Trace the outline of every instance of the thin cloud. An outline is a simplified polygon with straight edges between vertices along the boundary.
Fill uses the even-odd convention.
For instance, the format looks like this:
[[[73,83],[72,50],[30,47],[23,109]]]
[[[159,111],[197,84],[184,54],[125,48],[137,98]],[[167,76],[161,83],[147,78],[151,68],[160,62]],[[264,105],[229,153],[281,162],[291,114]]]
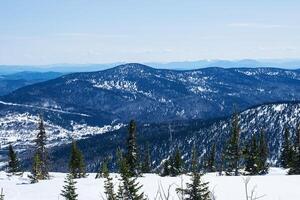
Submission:
[[[102,38],[123,38],[128,37],[127,35],[119,34],[101,34],[85,33],[56,33],[58,34],[54,34],[54,36],[61,37],[85,37]]]
[[[252,23],[232,23],[227,25],[230,27],[241,28],[267,28],[265,29],[274,28],[280,28],[284,27],[283,25],[275,24],[268,24]]]

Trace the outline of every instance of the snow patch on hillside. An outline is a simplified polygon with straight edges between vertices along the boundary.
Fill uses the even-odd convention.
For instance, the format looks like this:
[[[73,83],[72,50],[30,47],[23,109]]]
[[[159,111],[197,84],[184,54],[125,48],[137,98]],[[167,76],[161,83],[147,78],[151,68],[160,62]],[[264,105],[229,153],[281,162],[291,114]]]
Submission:
[[[5,148],[9,144],[11,143],[15,146],[23,147],[29,145],[33,145],[35,137],[38,132],[39,116],[32,115],[27,112],[25,113],[10,113],[0,118],[0,124],[1,128],[0,133],[0,144],[1,148]],[[44,123],[47,135],[48,146],[54,146],[66,143],[71,141],[71,138],[78,139],[98,134],[101,134],[112,131],[117,130],[125,125],[120,123],[112,125],[105,125],[101,127],[95,126],[90,126],[86,124],[79,124],[71,121],[71,129],[66,129],[54,124],[49,121],[45,121]]]

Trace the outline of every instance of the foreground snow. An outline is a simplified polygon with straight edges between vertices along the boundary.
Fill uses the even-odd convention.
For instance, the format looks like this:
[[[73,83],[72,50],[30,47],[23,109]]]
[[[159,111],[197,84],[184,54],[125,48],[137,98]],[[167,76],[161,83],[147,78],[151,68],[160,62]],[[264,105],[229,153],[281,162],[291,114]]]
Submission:
[[[26,173],[21,177],[14,176],[9,178],[4,172],[0,172],[0,188],[4,188],[5,198],[7,200],[62,200],[63,198],[59,195],[63,185],[65,174],[61,173],[51,173],[51,180],[43,181],[36,184],[28,184],[29,181],[27,177]],[[257,196],[265,195],[261,200],[299,200],[300,196],[299,185],[300,187],[300,176],[286,176],[285,171],[277,168],[271,168],[269,174],[265,176],[252,176],[250,181],[249,188],[256,187]],[[210,187],[212,191],[213,189],[218,200],[245,200],[243,177],[235,177],[217,176],[215,173],[205,174],[204,179],[210,182]],[[170,185],[171,187],[170,191],[171,195],[170,199],[179,199],[174,189],[189,180],[189,177],[185,176],[173,177],[160,177],[154,174],[147,174],[143,177],[139,178],[140,183],[143,184],[143,189],[145,193],[150,199],[155,199],[160,184],[161,185],[166,194]],[[103,192],[103,179],[95,179],[95,174],[90,174],[87,178],[77,180],[77,191],[79,195],[79,200],[101,200],[104,195]],[[114,178],[116,188],[118,175],[116,174],[111,174]]]

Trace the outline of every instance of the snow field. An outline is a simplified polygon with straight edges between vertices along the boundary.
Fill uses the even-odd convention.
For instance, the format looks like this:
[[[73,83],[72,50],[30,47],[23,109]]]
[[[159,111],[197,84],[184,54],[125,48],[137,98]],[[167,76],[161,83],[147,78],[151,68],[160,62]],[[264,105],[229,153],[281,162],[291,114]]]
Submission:
[[[63,198],[60,194],[64,183],[65,173],[51,173],[51,179],[34,184],[29,184],[28,173],[24,173],[23,177],[15,176],[10,177],[4,172],[0,172],[0,188],[3,188],[6,200],[63,200]],[[286,171],[278,168],[271,168],[269,174],[265,176],[252,176],[249,185],[249,191],[255,187],[257,196],[266,195],[260,200],[300,200],[300,192],[299,188],[300,184],[300,176],[285,176]],[[210,173],[203,176],[203,179],[210,182],[209,187],[215,194],[217,200],[245,200],[245,188],[243,180],[243,176],[234,177],[224,176],[219,176],[215,173]],[[138,178],[138,180],[143,186],[143,190],[149,199],[154,199],[160,187],[161,194],[162,192],[168,193],[168,187],[170,186],[170,199],[178,199],[175,189],[183,184],[185,186],[186,181],[189,181],[189,177],[185,175],[176,177],[161,177],[155,174],[146,174],[142,177]],[[95,179],[95,174],[92,173],[86,178],[76,180],[77,182],[76,186],[79,200],[99,200],[104,199],[104,179]],[[110,174],[114,179],[115,191],[118,186],[118,174]]]

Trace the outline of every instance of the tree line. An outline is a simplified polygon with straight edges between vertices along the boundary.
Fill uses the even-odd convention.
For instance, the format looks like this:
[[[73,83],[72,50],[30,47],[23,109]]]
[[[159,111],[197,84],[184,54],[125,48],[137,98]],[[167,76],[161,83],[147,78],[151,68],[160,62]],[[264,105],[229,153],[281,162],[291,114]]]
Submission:
[[[153,170],[149,144],[144,148],[143,159],[141,160],[138,152],[137,135],[137,127],[134,120],[130,121],[128,128],[128,135],[125,150],[119,149],[117,151],[116,160],[120,177],[118,190],[114,191],[113,179],[110,174],[108,165],[111,159],[105,159],[102,163],[96,178],[105,178],[105,183],[104,188],[106,199],[114,200],[129,199],[139,200],[147,198],[141,190],[142,187],[136,179],[144,173],[150,173],[155,172],[163,176],[176,176],[187,173],[191,176],[191,181],[187,184],[185,188],[178,188],[176,191],[182,195],[183,199],[200,199],[202,200],[211,199],[211,194],[208,188],[208,183],[203,181],[201,178],[204,172],[219,172],[220,175],[263,175],[268,173],[268,143],[263,129],[257,134],[253,134],[245,145],[241,145],[240,136],[241,132],[239,114],[234,114],[231,121],[231,129],[229,138],[221,153],[221,162],[216,163],[216,148],[215,144],[211,146],[210,150],[204,156],[204,162],[200,166],[200,160],[195,145],[192,149],[190,163],[188,167],[184,163],[180,149],[176,148],[174,152],[161,162],[160,169]],[[32,183],[36,183],[40,180],[45,180],[50,178],[49,173],[49,157],[46,146],[47,142],[47,138],[42,116],[40,118],[37,136],[35,140],[34,153],[32,159],[32,168],[29,177]],[[73,139],[70,152],[69,169],[61,195],[68,200],[73,200],[77,199],[76,188],[76,179],[87,177],[86,172],[84,158],[80,150]],[[285,168],[289,168],[289,174],[300,174],[300,125],[298,125],[295,134],[297,138],[293,141],[289,129],[285,127],[282,140],[280,162],[281,166]],[[22,171],[20,162],[12,145],[9,145],[8,158],[8,173],[19,175]]]

